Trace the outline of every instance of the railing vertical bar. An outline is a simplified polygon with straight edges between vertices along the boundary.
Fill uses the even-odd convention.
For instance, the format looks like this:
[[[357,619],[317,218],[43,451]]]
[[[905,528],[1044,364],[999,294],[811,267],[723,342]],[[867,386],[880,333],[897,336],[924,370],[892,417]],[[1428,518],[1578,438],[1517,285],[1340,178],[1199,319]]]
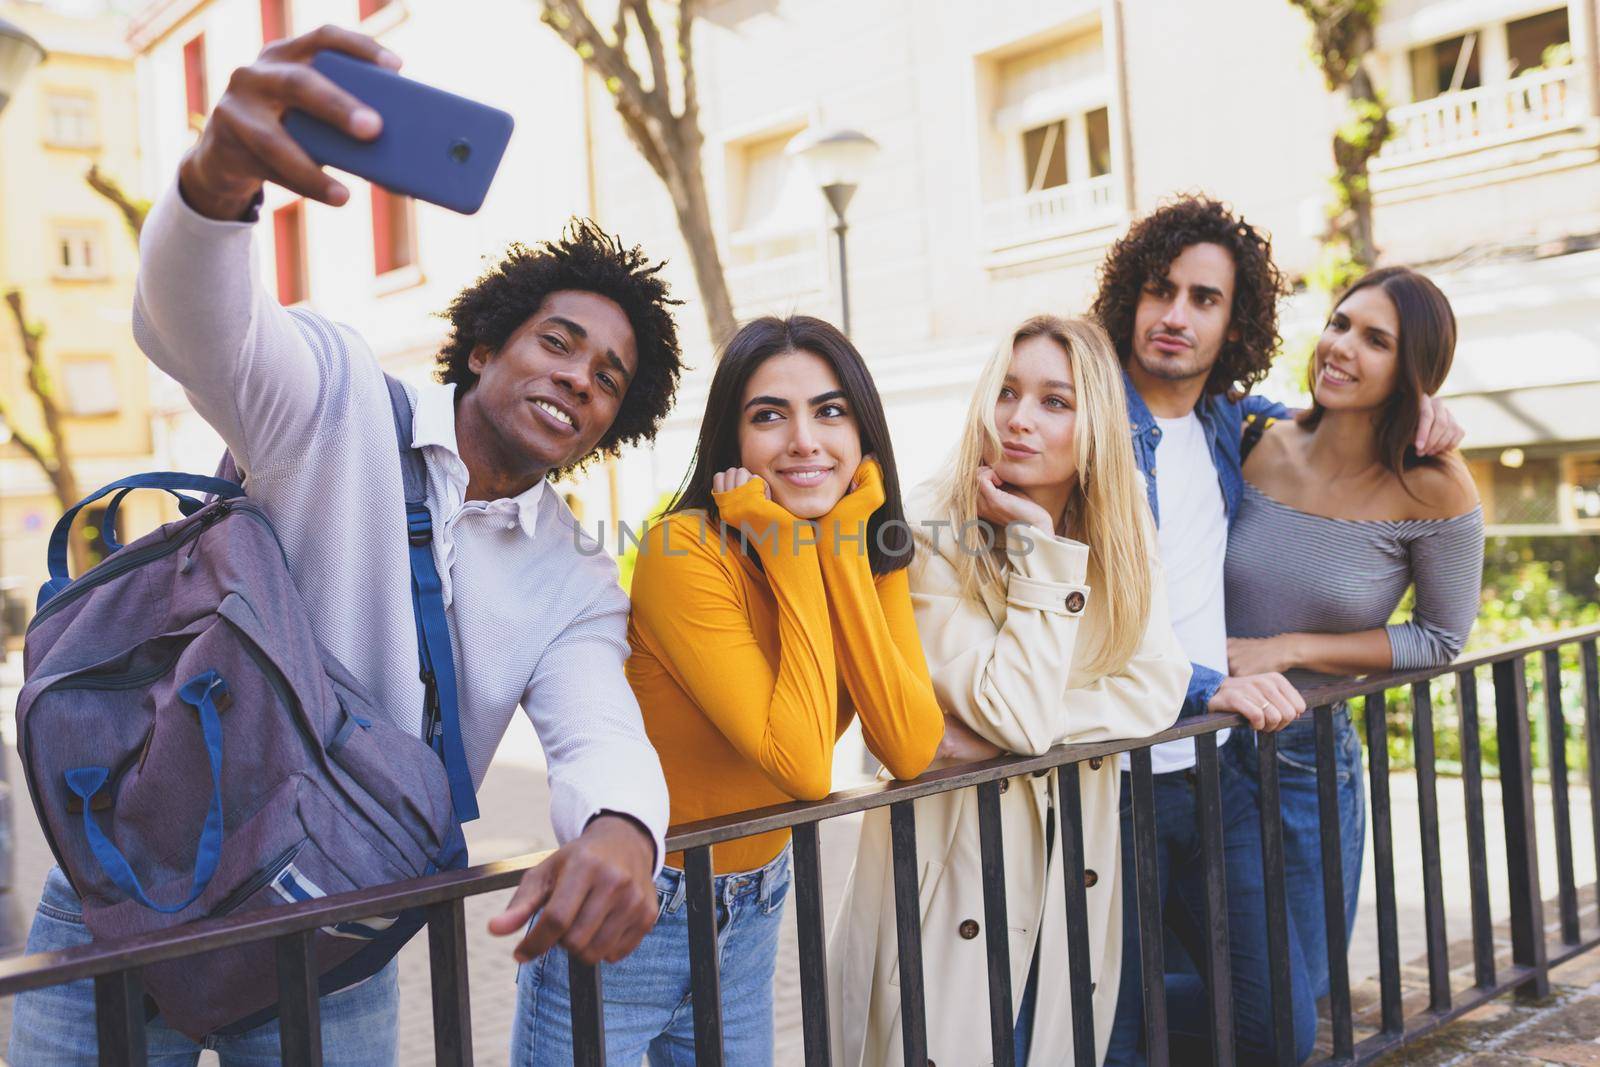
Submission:
[[[1085,848],[1082,817],[1082,800],[1079,764],[1062,765],[1057,772],[1061,814],[1060,827],[1068,948],[1068,977],[1072,1008],[1073,1058],[1077,1067],[1096,1067],[1096,1047],[1093,1014],[1091,970],[1086,892]]]
[[[1325,932],[1329,970],[1329,1000],[1334,1060],[1353,1058],[1353,1019],[1349,979],[1347,933],[1345,911],[1341,814],[1339,810],[1335,727],[1332,708],[1320,707],[1313,710],[1315,734]]]
[[[991,1043],[995,1064],[1012,1064],[1015,1058],[1015,1020],[1009,951],[1009,924],[1007,916],[1005,872],[1000,804],[1000,781],[989,781],[977,786],[981,881],[983,897]]]
[[[891,842],[901,1005],[901,1023],[904,1063],[921,1065],[927,1060],[927,1047],[921,940],[921,924],[914,802],[902,801],[890,805]]]
[[[144,1067],[148,1063],[142,975],[138,967],[97,976],[94,980],[98,1061],[101,1067]]]
[[[1276,734],[1262,733],[1256,735],[1260,789],[1260,827],[1263,874],[1265,886],[1266,920],[1274,1058],[1281,1067],[1295,1067],[1295,1049],[1287,902]]]
[[[1592,833],[1594,842],[1594,855],[1600,863],[1600,657],[1597,653],[1597,643],[1594,638],[1581,642],[1580,649],[1588,773]],[[1597,902],[1600,902],[1600,877],[1596,878]]]
[[[1447,1012],[1451,1005],[1450,971],[1447,930],[1445,917],[1436,775],[1436,759],[1431,682],[1424,681],[1412,684],[1413,711],[1413,739],[1417,780],[1421,854],[1423,863],[1424,913],[1429,973],[1430,1011]]]
[[[1217,745],[1215,732],[1196,735],[1197,803],[1196,813],[1203,866],[1204,905],[1206,910],[1206,957],[1204,961],[1209,997],[1212,1061],[1218,1067],[1227,1067],[1235,1062],[1234,1029],[1226,885]]]
[[[1524,661],[1520,655],[1493,664],[1499,755],[1499,764],[1508,869],[1513,963],[1534,969],[1532,977],[1517,987],[1519,997],[1526,999],[1548,996],[1549,982],[1537,856],[1536,830]]]
[[[427,915],[436,1064],[454,1067],[471,1067],[473,1061],[466,935],[463,898],[456,898],[428,906]],[[574,1048],[580,1044],[575,1031]],[[578,1018],[574,1006],[574,1026]]]
[[[1130,751],[1138,923],[1142,973],[1143,1012],[1145,1024],[1146,1062],[1153,1067],[1165,1067],[1168,1062],[1168,1030],[1166,1014],[1164,953],[1162,944],[1164,931],[1156,858],[1157,838],[1155,822],[1153,776],[1150,749],[1146,747]]]
[[[1472,936],[1474,951],[1475,985],[1482,990],[1492,988],[1496,983],[1496,965],[1494,951],[1493,924],[1489,894],[1478,694],[1476,673],[1471,668],[1457,672],[1457,686],[1464,785]]]
[[[724,1058],[717,939],[718,929],[711,847],[703,846],[685,852],[686,899],[688,914],[692,1006],[696,1064],[702,1067],[721,1067]]]
[[[568,971],[574,1067],[605,1067],[606,1059],[605,1030],[603,1020],[603,989],[599,966],[587,964],[569,954],[568,959]],[[470,1034],[467,1043],[470,1048]]]
[[[1365,697],[1365,713],[1368,737],[1368,749],[1377,906],[1382,1030],[1386,1033],[1403,1032],[1403,1021],[1396,893],[1388,767],[1386,693],[1380,692]]]
[[[1566,752],[1566,725],[1561,676],[1560,651],[1560,647],[1543,650],[1542,659],[1544,691],[1546,699],[1548,758],[1557,855],[1558,903],[1562,940],[1566,945],[1576,945],[1580,938],[1571,823]]]
[[[793,854],[804,1051],[807,1067],[830,1067],[831,1057],[828,1005],[825,918],[822,890],[819,837],[819,823],[812,822],[798,825],[793,829]]]
[[[283,1062],[310,1067],[320,1067],[323,1061],[314,937],[316,930],[304,930],[275,937],[279,1000],[280,1046]]]

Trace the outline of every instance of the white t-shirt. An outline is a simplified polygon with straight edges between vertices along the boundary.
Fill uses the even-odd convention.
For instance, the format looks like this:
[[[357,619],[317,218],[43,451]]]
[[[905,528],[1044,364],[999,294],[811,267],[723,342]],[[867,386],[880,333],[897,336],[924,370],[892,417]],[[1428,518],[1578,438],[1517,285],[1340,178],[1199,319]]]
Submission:
[[[1166,575],[1172,626],[1191,661],[1227,674],[1226,617],[1224,598],[1224,564],[1228,538],[1227,515],[1219,479],[1200,419],[1192,412],[1178,419],[1157,419],[1161,432],[1154,463],[1159,513],[1158,548]],[[1152,750],[1152,770],[1159,774],[1187,769],[1195,764],[1195,744],[1191,737],[1156,745]],[[1216,733],[1219,746],[1228,738],[1227,729]]]

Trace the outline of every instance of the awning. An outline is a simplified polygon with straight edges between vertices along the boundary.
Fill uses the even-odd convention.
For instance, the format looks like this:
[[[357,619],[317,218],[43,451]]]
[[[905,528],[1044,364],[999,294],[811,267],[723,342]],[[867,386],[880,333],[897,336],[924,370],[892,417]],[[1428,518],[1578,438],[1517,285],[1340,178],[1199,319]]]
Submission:
[[[1600,439],[1600,381],[1441,396],[1465,431],[1464,449],[1473,450]]]

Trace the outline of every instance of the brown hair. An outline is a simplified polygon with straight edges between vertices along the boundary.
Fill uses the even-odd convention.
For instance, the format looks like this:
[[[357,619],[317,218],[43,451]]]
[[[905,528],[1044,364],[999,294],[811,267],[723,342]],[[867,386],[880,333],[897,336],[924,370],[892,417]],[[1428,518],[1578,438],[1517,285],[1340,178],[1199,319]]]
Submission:
[[[1358,279],[1336,301],[1334,311],[1359,290],[1375,287],[1381,289],[1394,304],[1399,322],[1399,335],[1396,341],[1397,383],[1377,419],[1377,452],[1385,468],[1403,479],[1405,471],[1435,459],[1416,455],[1413,446],[1421,414],[1421,397],[1433,395],[1442,385],[1452,364],[1457,332],[1456,320],[1448,299],[1429,278],[1409,268],[1396,266],[1375,270]],[[1326,410],[1315,400],[1315,359],[1307,373],[1313,397],[1310,407],[1297,415],[1298,424],[1308,431],[1317,428]]]
[[[1230,311],[1230,337],[1224,343],[1204,387],[1207,395],[1227,394],[1238,388],[1241,394],[1265,377],[1279,345],[1276,300],[1287,291],[1285,280],[1273,261],[1270,237],[1231,212],[1225,204],[1200,196],[1187,196],[1166,204],[1136,222],[1112,247],[1099,271],[1099,287],[1091,311],[1108,333],[1124,368],[1132,356],[1135,314],[1141,295],[1148,285],[1166,278],[1173,261],[1191,246],[1204,243],[1218,244],[1230,254],[1235,268],[1234,294]]]

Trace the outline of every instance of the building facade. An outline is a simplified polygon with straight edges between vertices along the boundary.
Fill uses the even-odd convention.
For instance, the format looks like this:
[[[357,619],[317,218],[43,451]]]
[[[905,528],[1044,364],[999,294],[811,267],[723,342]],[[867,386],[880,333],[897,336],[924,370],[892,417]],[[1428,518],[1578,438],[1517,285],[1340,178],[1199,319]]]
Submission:
[[[102,483],[153,465],[146,362],[133,342],[128,320],[137,261],[135,240],[117,208],[91,189],[84,177],[93,164],[136,196],[140,188],[139,143],[132,57],[124,40],[126,22],[93,3],[62,5],[0,0],[0,15],[21,26],[47,49],[47,58],[27,76],[0,118],[0,291],[19,291],[31,324],[43,328],[42,350],[49,381],[63,413],[64,434],[77,480],[85,493]],[[0,384],[8,420],[0,447],[0,588],[5,606],[0,632],[15,641],[45,574],[46,543],[61,510],[45,472],[17,445],[16,436],[45,437],[42,412],[28,381],[28,362],[10,309],[0,308]],[[159,518],[159,504],[130,498],[119,528],[141,532]]]

